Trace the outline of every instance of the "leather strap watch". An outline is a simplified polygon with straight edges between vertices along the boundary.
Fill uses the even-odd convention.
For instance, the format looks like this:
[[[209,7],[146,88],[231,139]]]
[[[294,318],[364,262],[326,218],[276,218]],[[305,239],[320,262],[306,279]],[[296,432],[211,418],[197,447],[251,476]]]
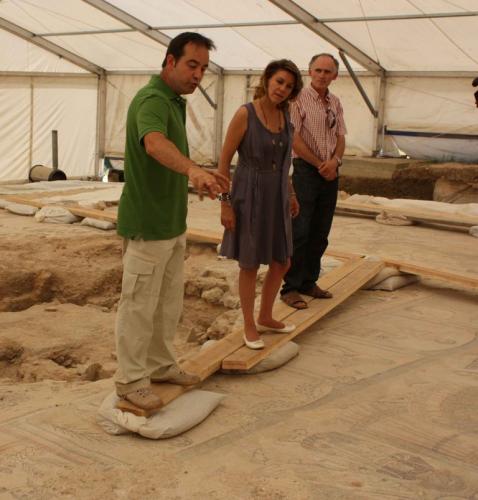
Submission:
[[[337,156],[334,156],[334,158],[337,162],[337,166],[339,167],[342,166],[343,162],[342,159]]]

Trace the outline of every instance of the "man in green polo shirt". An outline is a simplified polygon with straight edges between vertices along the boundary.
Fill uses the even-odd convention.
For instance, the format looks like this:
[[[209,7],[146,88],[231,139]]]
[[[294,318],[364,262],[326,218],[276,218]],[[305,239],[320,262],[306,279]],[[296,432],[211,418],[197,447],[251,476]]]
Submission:
[[[124,239],[123,272],[122,291],[116,320],[116,341],[118,361],[118,370],[115,376],[116,391],[119,396],[144,409],[159,408],[163,403],[151,390],[151,381],[164,381],[185,385],[192,385],[200,381],[196,375],[186,373],[179,368],[174,354],[173,341],[183,304],[183,276],[188,186],[188,178],[200,193],[207,192],[212,199],[219,193],[229,191],[228,180],[216,172],[208,172],[190,160],[185,124],[186,114],[186,102],[180,95],[193,93],[199,84],[208,66],[210,50],[214,48],[213,41],[199,34],[186,32],[173,39],[168,47],[161,74],[151,78],[150,82],[136,94],[129,108],[126,126],[125,183],[118,210],[118,232]]]

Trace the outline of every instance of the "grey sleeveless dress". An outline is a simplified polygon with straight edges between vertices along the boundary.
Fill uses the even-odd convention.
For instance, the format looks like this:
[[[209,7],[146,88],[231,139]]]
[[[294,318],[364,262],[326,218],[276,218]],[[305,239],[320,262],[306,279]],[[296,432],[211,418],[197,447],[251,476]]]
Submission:
[[[247,130],[238,148],[239,160],[233,176],[231,196],[233,209],[236,217],[236,227],[234,231],[225,230],[221,246],[221,255],[237,260],[241,268],[255,268],[262,264],[269,264],[273,261],[284,263],[292,254],[292,238],[291,221],[288,192],[288,175],[291,161],[292,129],[288,113],[285,113],[285,127],[280,133],[274,133],[268,130],[259,119],[252,103],[246,105],[248,113]]]

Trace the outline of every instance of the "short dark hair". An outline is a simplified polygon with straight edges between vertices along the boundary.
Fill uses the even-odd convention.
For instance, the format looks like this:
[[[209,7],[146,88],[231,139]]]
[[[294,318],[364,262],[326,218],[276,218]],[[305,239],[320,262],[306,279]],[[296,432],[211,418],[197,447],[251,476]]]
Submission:
[[[198,33],[194,32],[185,32],[181,33],[171,40],[168,46],[166,54],[162,64],[163,69],[166,65],[167,56],[171,54],[178,61],[184,54],[184,48],[188,43],[192,43],[196,45],[203,46],[209,50],[215,49],[216,48],[212,40]]]
[[[337,74],[339,70],[339,62],[332,54],[328,53],[319,53],[321,54],[317,54],[312,57],[309,63],[309,70],[310,68],[317,58],[324,56],[329,57],[333,62],[336,68]]]
[[[295,77],[294,87],[290,95],[286,101],[280,105],[287,108],[288,102],[295,99],[302,89],[303,83],[301,72],[293,61],[286,59],[277,60],[271,61],[264,70],[260,78],[260,82],[255,91],[254,99],[262,98],[265,95],[269,80],[276,73],[281,70],[291,73]]]

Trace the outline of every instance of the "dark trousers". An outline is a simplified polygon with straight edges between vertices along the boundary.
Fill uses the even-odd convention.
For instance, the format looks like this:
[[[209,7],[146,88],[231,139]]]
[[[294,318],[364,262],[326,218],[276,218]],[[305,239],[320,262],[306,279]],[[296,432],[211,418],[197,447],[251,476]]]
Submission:
[[[332,181],[327,181],[320,175],[315,167],[300,159],[293,159],[294,171],[291,179],[300,205],[299,216],[292,220],[293,240],[293,254],[291,260],[291,267],[285,276],[281,294],[293,291],[306,292],[314,286],[319,276],[321,267],[321,258],[328,246],[328,237],[331,227],[337,200],[338,186],[338,178]]]

